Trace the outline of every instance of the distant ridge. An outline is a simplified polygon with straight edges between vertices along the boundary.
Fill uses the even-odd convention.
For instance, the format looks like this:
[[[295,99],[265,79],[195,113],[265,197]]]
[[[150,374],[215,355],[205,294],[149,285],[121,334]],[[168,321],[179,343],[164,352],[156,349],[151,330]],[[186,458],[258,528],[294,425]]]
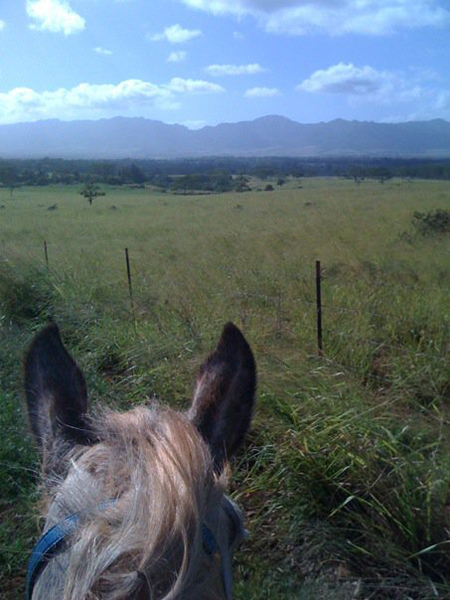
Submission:
[[[227,156],[366,156],[450,157],[450,123],[440,119],[421,122],[411,122],[388,124],[337,119],[327,123],[301,124],[284,117],[272,115],[249,121],[208,126],[198,130],[191,130],[181,125],[169,125],[162,122],[143,118],[118,117],[93,121],[69,121],[49,120],[0,126],[0,158],[76,158],[81,159],[158,158],[165,159],[186,157]]]

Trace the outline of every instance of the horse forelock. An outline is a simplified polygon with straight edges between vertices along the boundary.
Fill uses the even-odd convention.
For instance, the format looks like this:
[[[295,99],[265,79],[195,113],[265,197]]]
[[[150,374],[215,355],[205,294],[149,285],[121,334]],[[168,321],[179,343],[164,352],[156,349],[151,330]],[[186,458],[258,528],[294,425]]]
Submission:
[[[209,450],[195,428],[183,414],[156,406],[152,408],[136,408],[123,414],[108,411],[93,421],[97,442],[91,447],[76,447],[67,458],[67,475],[49,489],[46,530],[69,514],[81,513],[80,525],[70,540],[68,551],[51,560],[36,586],[34,598],[73,600],[116,600],[136,597],[144,577],[153,600],[175,598],[183,591],[183,598],[218,598],[210,577],[213,571],[202,550],[202,523],[206,521],[215,532],[221,529],[219,507],[225,481],[216,476]]]

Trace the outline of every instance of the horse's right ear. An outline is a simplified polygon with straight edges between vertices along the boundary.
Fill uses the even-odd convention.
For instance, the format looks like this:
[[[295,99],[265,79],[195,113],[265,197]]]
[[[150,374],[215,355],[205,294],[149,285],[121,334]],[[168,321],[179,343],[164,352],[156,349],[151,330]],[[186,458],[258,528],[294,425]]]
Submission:
[[[35,337],[25,358],[25,390],[31,427],[42,454],[55,438],[62,437],[72,445],[76,443],[85,444],[89,442],[89,432],[86,426],[85,416],[88,406],[86,386],[82,373],[62,343],[58,327],[54,324],[50,324]]]
[[[233,323],[227,323],[224,328],[217,347],[200,367],[191,407],[188,413],[189,418],[196,426],[209,446],[216,467],[220,470],[224,462],[231,457],[242,442],[250,426],[253,410],[256,385],[256,370],[254,358],[249,345],[240,331]]]

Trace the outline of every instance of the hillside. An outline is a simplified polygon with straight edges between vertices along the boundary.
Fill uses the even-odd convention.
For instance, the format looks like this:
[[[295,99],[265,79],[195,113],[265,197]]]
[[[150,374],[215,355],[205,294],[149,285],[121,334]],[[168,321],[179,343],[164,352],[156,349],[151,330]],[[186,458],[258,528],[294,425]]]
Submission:
[[[225,123],[192,131],[181,125],[171,125],[148,119],[119,117],[94,121],[69,121],[49,120],[0,126],[0,158],[38,158],[49,157],[72,158],[172,158],[206,156],[398,156],[450,157],[450,123],[443,120],[389,124],[369,122],[347,121],[339,119],[327,123],[301,124],[280,116],[266,116],[255,120],[236,123]]]

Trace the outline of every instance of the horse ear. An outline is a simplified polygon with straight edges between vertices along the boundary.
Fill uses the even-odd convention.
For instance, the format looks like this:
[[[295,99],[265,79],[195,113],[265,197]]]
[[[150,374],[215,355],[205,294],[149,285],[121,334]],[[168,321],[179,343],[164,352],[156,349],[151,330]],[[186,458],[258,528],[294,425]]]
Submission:
[[[188,416],[200,432],[209,446],[216,466],[220,469],[225,461],[233,455],[248,431],[252,417],[256,384],[256,370],[254,358],[250,347],[239,329],[231,323],[227,323],[224,328],[217,347],[201,366],[198,375],[192,403]]]
[[[54,324],[50,324],[39,333],[34,339],[25,358],[25,388],[31,428],[42,453],[54,438],[62,436],[67,442],[84,444],[88,443],[89,433],[86,427],[85,416],[88,406],[86,386],[82,373],[62,343],[58,327]]]

